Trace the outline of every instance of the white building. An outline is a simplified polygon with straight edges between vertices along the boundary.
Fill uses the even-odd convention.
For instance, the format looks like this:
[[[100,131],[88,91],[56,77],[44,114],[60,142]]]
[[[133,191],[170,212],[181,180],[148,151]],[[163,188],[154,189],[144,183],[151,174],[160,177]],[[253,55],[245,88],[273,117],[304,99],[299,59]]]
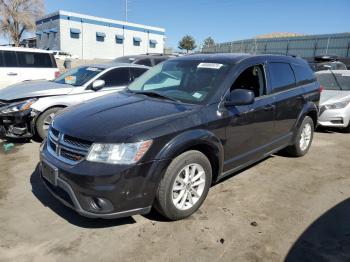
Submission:
[[[165,29],[161,28],[97,17],[63,11],[62,10],[47,15],[36,22],[37,28],[36,34],[37,38],[37,47],[42,49],[51,50],[59,50],[67,52],[73,55],[77,55],[83,59],[92,59],[96,58],[111,59],[126,55],[133,55],[151,53],[163,53],[165,34]]]

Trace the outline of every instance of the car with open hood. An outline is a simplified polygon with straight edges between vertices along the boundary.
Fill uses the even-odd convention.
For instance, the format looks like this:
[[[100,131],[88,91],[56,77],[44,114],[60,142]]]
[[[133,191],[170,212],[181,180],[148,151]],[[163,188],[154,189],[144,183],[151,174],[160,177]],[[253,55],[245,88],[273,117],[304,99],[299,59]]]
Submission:
[[[190,216],[201,206],[211,185],[217,181],[282,149],[294,156],[302,156],[307,153],[312,143],[314,127],[317,123],[320,86],[306,60],[289,56],[234,54],[222,54],[206,55],[200,54],[171,59],[152,68],[133,82],[124,91],[99,98],[67,109],[56,117],[50,127],[47,139],[42,145],[40,151],[40,168],[41,178],[51,193],[66,205],[84,216],[103,218],[113,218],[148,213],[153,206],[168,219],[177,220]]]
[[[335,70],[329,69],[326,71],[320,71],[316,73],[318,80],[323,88],[323,92],[321,94],[320,107],[319,126],[338,128],[350,133],[350,70]]]
[[[113,64],[98,64],[81,66],[70,70],[64,73],[52,81],[29,81],[14,85],[0,90],[0,136],[8,138],[29,138],[37,134],[42,140],[46,137],[48,128],[54,117],[58,112],[67,107],[101,96],[122,90],[135,79],[150,68],[139,65],[115,63]]]

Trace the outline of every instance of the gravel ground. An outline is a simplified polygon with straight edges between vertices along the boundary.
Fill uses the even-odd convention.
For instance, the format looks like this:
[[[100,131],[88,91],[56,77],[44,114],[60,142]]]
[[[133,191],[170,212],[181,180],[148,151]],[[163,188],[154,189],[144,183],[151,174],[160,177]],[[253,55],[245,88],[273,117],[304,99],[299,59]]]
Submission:
[[[204,204],[196,214],[185,220],[174,222],[165,221],[154,212],[146,216],[138,216],[114,220],[93,220],[81,217],[61,204],[48,193],[41,183],[36,169],[38,162],[38,143],[16,144],[12,150],[5,154],[3,148],[4,140],[0,144],[0,261],[350,261],[350,151],[349,134],[317,132],[310,153],[302,158],[290,158],[279,155],[274,155],[245,170],[226,179],[212,188]]]

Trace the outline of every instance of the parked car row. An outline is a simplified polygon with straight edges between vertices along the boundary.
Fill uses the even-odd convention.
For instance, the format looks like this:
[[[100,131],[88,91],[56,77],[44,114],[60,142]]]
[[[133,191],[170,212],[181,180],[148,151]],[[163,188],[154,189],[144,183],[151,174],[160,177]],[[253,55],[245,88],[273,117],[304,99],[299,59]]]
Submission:
[[[31,136],[37,132],[44,140],[40,148],[40,171],[42,180],[50,192],[61,202],[84,216],[96,218],[113,218],[148,213],[153,207],[170,220],[177,220],[190,216],[202,205],[212,184],[227,176],[252,164],[280,150],[284,150],[292,156],[304,156],[311,146],[314,130],[319,120],[319,104],[322,88],[307,62],[300,58],[276,55],[216,54],[212,55],[192,55],[167,60],[151,68],[133,63],[83,66],[69,71],[51,82],[34,82],[6,88],[0,94],[0,99],[7,95],[0,107],[3,131],[8,135],[20,131]],[[21,99],[13,94],[28,91]],[[112,81],[114,89],[107,90],[108,81]],[[324,83],[324,89],[335,86]],[[334,109],[325,107],[325,111]]]
[[[43,139],[46,137],[48,128],[56,114],[66,107],[75,105],[97,97],[123,89],[136,78],[150,68],[140,65],[111,63],[109,64],[102,64],[82,66],[69,70],[54,80],[50,81],[35,81],[25,82],[5,88],[0,91],[0,134],[8,138],[29,138],[36,135]]]

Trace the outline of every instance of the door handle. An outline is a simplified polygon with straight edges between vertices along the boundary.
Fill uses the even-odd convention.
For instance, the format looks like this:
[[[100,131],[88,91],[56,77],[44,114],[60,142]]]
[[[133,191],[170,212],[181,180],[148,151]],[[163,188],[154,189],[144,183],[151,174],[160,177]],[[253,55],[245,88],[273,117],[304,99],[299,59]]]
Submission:
[[[268,105],[264,106],[264,108],[265,111],[270,111],[275,109],[275,106],[273,105]]]
[[[10,72],[6,75],[10,76],[14,76],[18,75],[18,74],[14,72]]]

